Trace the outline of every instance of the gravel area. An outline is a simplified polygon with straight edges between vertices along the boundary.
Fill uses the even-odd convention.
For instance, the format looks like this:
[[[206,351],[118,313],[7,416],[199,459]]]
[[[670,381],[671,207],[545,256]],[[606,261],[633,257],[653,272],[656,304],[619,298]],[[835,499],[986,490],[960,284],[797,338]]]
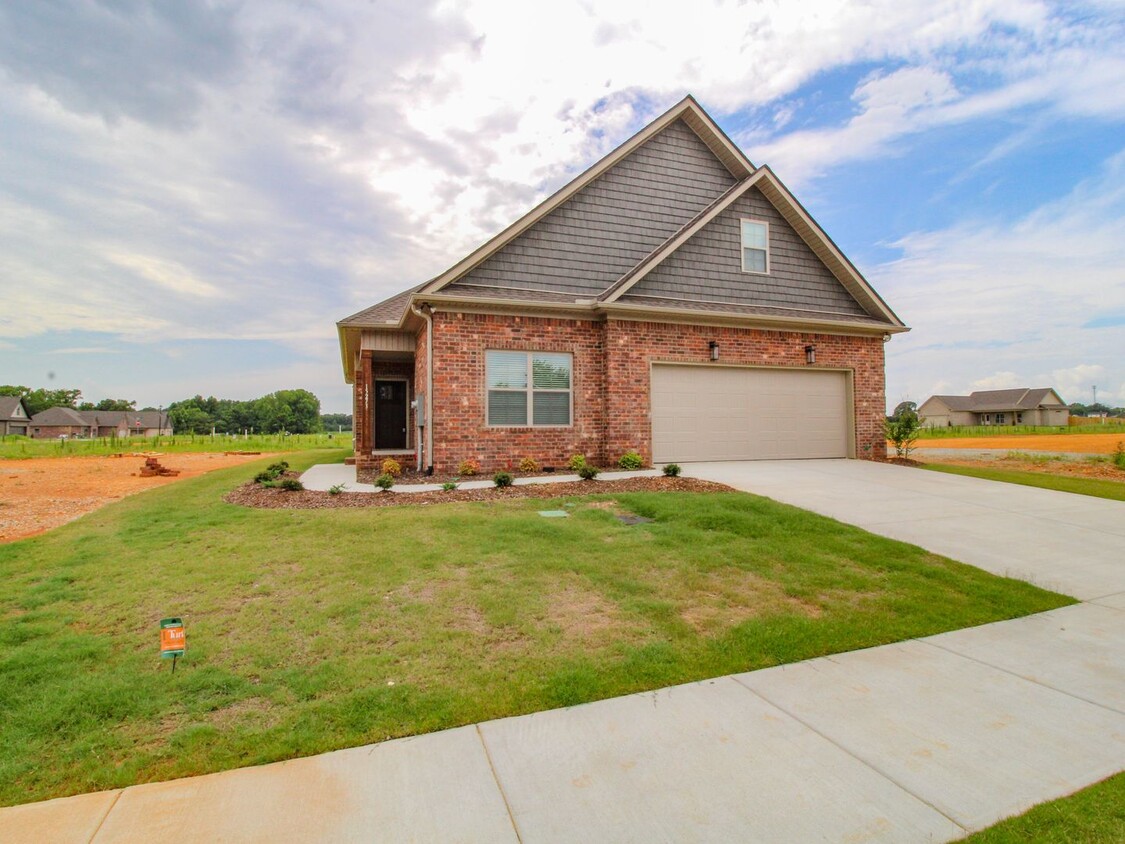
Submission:
[[[283,509],[314,509],[442,504],[455,502],[507,500],[521,498],[549,499],[577,495],[635,492],[733,492],[732,488],[722,484],[685,477],[671,478],[660,476],[601,481],[584,481],[514,486],[502,489],[494,488],[413,493],[366,493],[344,492],[334,495],[324,492],[307,490],[290,492],[249,482],[235,489],[224,498],[229,503],[258,508]]]

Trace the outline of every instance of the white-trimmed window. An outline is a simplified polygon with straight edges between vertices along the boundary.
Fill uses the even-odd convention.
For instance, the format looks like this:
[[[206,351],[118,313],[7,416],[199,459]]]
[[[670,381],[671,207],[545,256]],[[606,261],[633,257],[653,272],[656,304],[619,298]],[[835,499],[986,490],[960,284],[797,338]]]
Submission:
[[[769,272],[769,235],[768,222],[745,219],[740,220],[741,231],[742,270],[746,272],[766,274]]]
[[[488,426],[570,426],[572,417],[572,355],[568,353],[527,352],[522,351],[486,351],[487,421]]]

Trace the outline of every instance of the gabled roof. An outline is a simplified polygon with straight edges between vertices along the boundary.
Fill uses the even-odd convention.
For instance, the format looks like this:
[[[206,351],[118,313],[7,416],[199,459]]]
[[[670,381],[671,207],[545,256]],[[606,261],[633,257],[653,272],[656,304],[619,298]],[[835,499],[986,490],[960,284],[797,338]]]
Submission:
[[[32,416],[32,421],[35,425],[54,426],[71,426],[88,427],[90,423],[84,420],[75,409],[67,407],[53,407],[44,410]]]
[[[940,400],[952,411],[982,412],[1000,412],[1030,410],[1045,404],[1049,406],[1065,406],[1053,388],[1026,388],[1025,387],[999,390],[975,391],[968,396],[936,395],[926,401]],[[1051,397],[1057,398],[1060,402],[1044,401]]]
[[[15,416],[16,409],[21,406],[23,399],[18,396],[0,396],[0,420],[17,419],[22,421],[28,417],[22,416]],[[24,411],[26,414],[26,406],[24,406]]]
[[[125,411],[103,410],[86,410],[76,412],[88,424],[103,427],[115,427],[124,424],[130,429],[139,428],[158,428],[167,426],[168,417],[166,413],[159,411]]]
[[[430,282],[422,289],[422,293],[435,293],[473,269],[564,203],[635,150],[676,121],[682,119],[700,138],[735,178],[741,180],[755,172],[755,167],[703,109],[693,97],[689,95],[592,166],[519,219]]]

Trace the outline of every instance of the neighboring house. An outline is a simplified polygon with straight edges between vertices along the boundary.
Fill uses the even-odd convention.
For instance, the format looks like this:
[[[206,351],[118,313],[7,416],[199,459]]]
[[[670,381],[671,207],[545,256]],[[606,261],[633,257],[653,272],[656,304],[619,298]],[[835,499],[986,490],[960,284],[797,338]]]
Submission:
[[[35,414],[31,419],[31,436],[35,438],[81,437],[91,437],[91,425],[76,410],[66,407],[52,407]]]
[[[0,396],[0,435],[18,435],[29,436],[30,415],[21,397],[9,396]]]
[[[965,396],[935,395],[926,400],[917,410],[926,427],[1008,425],[1045,426],[1067,426],[1069,419],[1069,408],[1053,388],[1016,388],[1001,390],[977,391]]]
[[[122,437],[137,436],[151,438],[158,436],[170,436],[173,432],[166,412],[160,411],[78,411],[79,415],[90,424],[93,437]]]
[[[580,453],[605,466],[630,449],[655,462],[772,458],[884,456],[884,343],[895,333],[908,330],[770,169],[753,165],[690,96],[442,275],[338,322],[344,376],[354,387],[356,466],[370,469],[390,454],[445,473],[472,457],[486,469],[517,464],[525,455],[549,466],[563,466],[569,455]]]

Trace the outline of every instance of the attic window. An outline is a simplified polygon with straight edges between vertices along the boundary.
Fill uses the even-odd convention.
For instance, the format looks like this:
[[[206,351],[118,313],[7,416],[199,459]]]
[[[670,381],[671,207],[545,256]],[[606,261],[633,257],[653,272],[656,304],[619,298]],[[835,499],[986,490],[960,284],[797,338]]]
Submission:
[[[742,270],[746,272],[767,274],[769,270],[768,241],[768,223],[759,221],[741,219]]]

